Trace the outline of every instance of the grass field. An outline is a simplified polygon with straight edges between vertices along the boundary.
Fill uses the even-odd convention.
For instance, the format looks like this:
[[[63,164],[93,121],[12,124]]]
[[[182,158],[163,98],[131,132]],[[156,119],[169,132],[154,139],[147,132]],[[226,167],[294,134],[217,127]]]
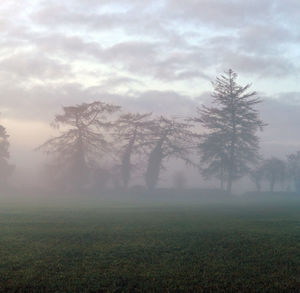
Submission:
[[[244,292],[300,292],[300,201],[296,200],[283,201],[279,200],[262,202],[254,201],[246,203],[242,201],[222,203],[179,203],[175,204],[159,203],[151,204],[137,203],[79,202],[75,203],[71,200],[60,203],[50,204],[37,203],[33,206],[29,203],[23,205],[19,203],[2,204],[0,208],[0,292],[7,292]]]

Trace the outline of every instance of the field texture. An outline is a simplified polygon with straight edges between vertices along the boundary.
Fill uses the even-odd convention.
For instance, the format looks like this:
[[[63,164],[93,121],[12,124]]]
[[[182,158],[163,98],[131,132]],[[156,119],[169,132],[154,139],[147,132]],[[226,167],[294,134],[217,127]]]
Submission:
[[[99,203],[71,205],[66,202],[58,206],[37,205],[33,207],[17,205],[1,205],[0,210],[0,292],[237,292],[300,292],[300,202],[295,200],[259,203],[253,203],[176,204],[143,204]]]

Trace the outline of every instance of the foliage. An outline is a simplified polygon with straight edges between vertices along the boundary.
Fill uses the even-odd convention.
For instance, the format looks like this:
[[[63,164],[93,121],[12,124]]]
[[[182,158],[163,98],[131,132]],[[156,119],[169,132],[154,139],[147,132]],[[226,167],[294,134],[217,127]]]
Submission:
[[[265,179],[269,182],[270,186],[270,191],[273,192],[276,184],[281,183],[282,186],[284,182],[286,177],[286,166],[284,161],[274,157],[270,159],[264,160],[263,165],[262,167],[264,171],[264,175]]]
[[[249,172],[250,178],[255,184],[256,188],[256,191],[260,192],[261,190],[261,184],[262,182],[265,178],[265,170],[263,166],[262,165],[258,165],[258,166]]]
[[[195,135],[192,131],[192,126],[189,122],[181,121],[175,118],[167,118],[163,116],[160,116],[153,125],[152,135],[152,139],[154,146],[149,155],[147,168],[145,176],[146,185],[150,190],[154,189],[158,182],[161,169],[165,166],[163,162],[171,158],[181,159],[188,164],[194,165],[189,156],[191,152],[195,147],[194,142]]]
[[[206,131],[202,136],[199,148],[201,159],[201,172],[206,177],[215,176],[221,180],[221,186],[225,181],[227,191],[231,192],[232,182],[250,171],[250,165],[256,162],[258,158],[259,140],[256,134],[257,130],[262,130],[265,124],[259,119],[259,113],[254,107],[262,101],[257,96],[256,92],[248,92],[250,85],[242,86],[238,85],[236,81],[238,75],[230,69],[229,71],[217,78],[213,84],[214,90],[212,97],[213,99],[213,107],[204,106],[198,109],[198,117],[192,119],[196,122],[200,123]]]
[[[62,169],[66,176],[60,176],[70,183],[79,187],[86,183],[86,177],[90,166],[94,168],[95,162],[112,151],[112,144],[109,140],[107,130],[113,126],[111,115],[120,109],[121,107],[96,101],[91,103],[85,103],[74,106],[63,107],[63,113],[56,116],[52,126],[61,130],[61,135],[50,139],[38,148],[54,156],[55,162],[52,166],[58,169]]]
[[[121,161],[121,175],[124,187],[127,188],[130,181],[131,175],[133,170],[135,166],[132,162],[133,157],[141,159],[147,152],[150,146],[149,138],[151,135],[151,131],[154,122],[151,118],[151,113],[144,114],[136,113],[127,113],[121,115],[115,124],[115,136],[117,140],[121,143],[120,151]]]

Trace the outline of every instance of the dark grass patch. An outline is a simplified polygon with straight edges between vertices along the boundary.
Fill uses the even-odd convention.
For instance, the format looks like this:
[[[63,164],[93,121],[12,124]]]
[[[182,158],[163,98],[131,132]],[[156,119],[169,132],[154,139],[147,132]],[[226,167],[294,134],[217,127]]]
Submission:
[[[8,208],[0,210],[0,292],[7,292],[239,292],[300,292],[300,204],[296,201],[292,203],[278,202],[274,204],[219,204],[171,206],[165,205],[148,206],[138,205],[112,205],[100,208],[96,206],[44,208]]]

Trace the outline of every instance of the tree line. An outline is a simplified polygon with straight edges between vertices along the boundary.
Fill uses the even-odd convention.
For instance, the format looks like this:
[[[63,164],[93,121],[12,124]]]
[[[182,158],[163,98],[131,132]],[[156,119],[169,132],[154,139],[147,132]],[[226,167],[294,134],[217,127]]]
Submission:
[[[259,112],[256,107],[262,101],[255,91],[250,91],[250,84],[242,86],[237,83],[237,74],[231,69],[218,77],[212,84],[213,88],[211,104],[197,107],[195,117],[178,117],[156,116],[151,113],[136,113],[124,112],[120,106],[100,101],[63,107],[62,113],[56,115],[51,125],[59,132],[58,136],[49,139],[36,149],[46,153],[51,159],[44,169],[53,186],[66,190],[83,190],[91,188],[95,190],[106,188],[109,181],[125,189],[129,187],[132,179],[137,174],[142,174],[147,188],[152,191],[158,184],[161,172],[166,168],[166,162],[173,158],[181,160],[192,167],[197,168],[205,179],[215,178],[220,181],[220,188],[230,193],[234,182],[247,174],[255,184],[256,188],[260,192],[262,181],[268,181],[272,192],[276,185],[289,181],[293,183],[296,190],[300,190],[300,152],[288,156],[287,162],[274,158],[263,160],[259,153],[259,142],[258,131],[262,131],[266,125],[260,118]],[[5,129],[2,125],[0,131],[0,176],[4,181],[12,172],[12,166],[8,164],[9,152],[8,136]]]

